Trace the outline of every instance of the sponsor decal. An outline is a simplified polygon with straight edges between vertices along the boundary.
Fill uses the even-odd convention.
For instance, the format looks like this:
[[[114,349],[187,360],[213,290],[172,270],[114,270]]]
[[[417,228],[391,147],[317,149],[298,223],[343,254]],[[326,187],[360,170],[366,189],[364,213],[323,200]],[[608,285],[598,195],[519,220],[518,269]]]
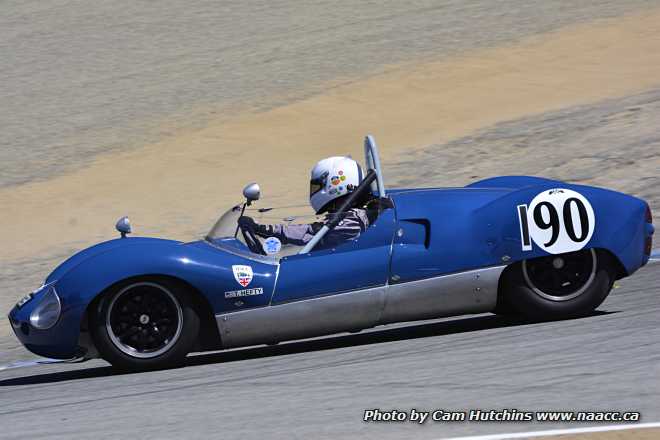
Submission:
[[[243,287],[247,287],[251,282],[253,278],[253,271],[250,265],[232,265],[233,274],[237,282]]]
[[[225,299],[237,298],[240,297],[254,296],[263,295],[263,287],[258,287],[256,288],[252,288],[239,290],[229,291],[224,292]]]
[[[535,196],[529,205],[520,205],[516,207],[520,226],[522,251],[532,251],[532,241],[541,249],[551,254],[558,254],[577,251],[585,247],[591,238],[595,228],[595,213],[589,201],[581,194],[572,190],[561,188],[544,191]]]

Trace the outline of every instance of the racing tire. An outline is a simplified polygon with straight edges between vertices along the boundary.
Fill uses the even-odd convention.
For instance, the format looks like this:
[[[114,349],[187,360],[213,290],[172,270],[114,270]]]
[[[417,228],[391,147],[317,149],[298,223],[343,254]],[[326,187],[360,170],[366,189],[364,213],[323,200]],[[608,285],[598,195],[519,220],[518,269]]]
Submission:
[[[121,283],[102,296],[92,311],[90,330],[93,340],[100,356],[116,368],[123,371],[142,371],[176,367],[182,364],[196,342],[200,327],[200,319],[187,296],[184,288],[177,283],[170,280],[157,278],[142,278]]]
[[[501,310],[505,310],[509,316],[513,310],[519,316],[536,321],[566,319],[588,315],[601,305],[611,290],[615,279],[614,266],[608,253],[591,249],[526,260],[508,267],[503,275],[501,287]]]

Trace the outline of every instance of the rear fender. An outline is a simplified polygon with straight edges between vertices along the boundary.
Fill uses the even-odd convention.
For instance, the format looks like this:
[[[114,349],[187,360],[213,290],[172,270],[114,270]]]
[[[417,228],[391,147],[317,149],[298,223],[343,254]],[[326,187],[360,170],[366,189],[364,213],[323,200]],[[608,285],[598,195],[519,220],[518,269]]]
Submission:
[[[593,234],[588,240],[578,245],[581,249],[598,248],[607,250],[614,255],[624,268],[627,275],[631,274],[649,260],[644,251],[644,245],[648,233],[645,220],[647,205],[644,201],[635,197],[609,190],[587,186],[550,182],[517,190],[503,196],[476,210],[471,219],[473,230],[478,234],[480,243],[485,243],[488,250],[499,262],[509,263],[549,255],[541,243],[536,243],[532,237],[525,239],[523,219],[520,207],[529,207],[530,203],[538,195],[559,188],[574,190],[585,198],[593,208],[594,217]],[[534,221],[533,214],[527,211],[527,221]]]

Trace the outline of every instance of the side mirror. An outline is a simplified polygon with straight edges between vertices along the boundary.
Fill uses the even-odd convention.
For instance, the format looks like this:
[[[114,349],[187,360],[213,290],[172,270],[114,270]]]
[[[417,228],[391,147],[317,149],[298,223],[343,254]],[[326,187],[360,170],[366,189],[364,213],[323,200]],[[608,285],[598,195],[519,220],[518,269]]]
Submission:
[[[259,200],[260,196],[260,186],[256,183],[251,183],[246,186],[243,190],[243,194],[247,201],[247,204],[250,205],[254,201]]]
[[[118,220],[115,226],[116,230],[121,233],[121,238],[125,238],[127,233],[128,234],[132,232],[132,230],[129,218],[126,215]]]

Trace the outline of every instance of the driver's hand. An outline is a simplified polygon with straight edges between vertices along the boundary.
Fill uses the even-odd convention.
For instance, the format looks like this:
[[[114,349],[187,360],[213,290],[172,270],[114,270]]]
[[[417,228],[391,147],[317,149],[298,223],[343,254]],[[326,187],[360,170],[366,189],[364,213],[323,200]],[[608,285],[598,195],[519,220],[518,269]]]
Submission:
[[[243,216],[238,219],[238,225],[242,228],[252,231],[258,235],[263,237],[267,237],[268,231],[268,226],[256,223],[251,217],[247,216]]]
[[[257,225],[255,221],[251,217],[247,216],[240,216],[238,220],[238,225],[243,227],[247,227],[249,229],[255,229]]]

